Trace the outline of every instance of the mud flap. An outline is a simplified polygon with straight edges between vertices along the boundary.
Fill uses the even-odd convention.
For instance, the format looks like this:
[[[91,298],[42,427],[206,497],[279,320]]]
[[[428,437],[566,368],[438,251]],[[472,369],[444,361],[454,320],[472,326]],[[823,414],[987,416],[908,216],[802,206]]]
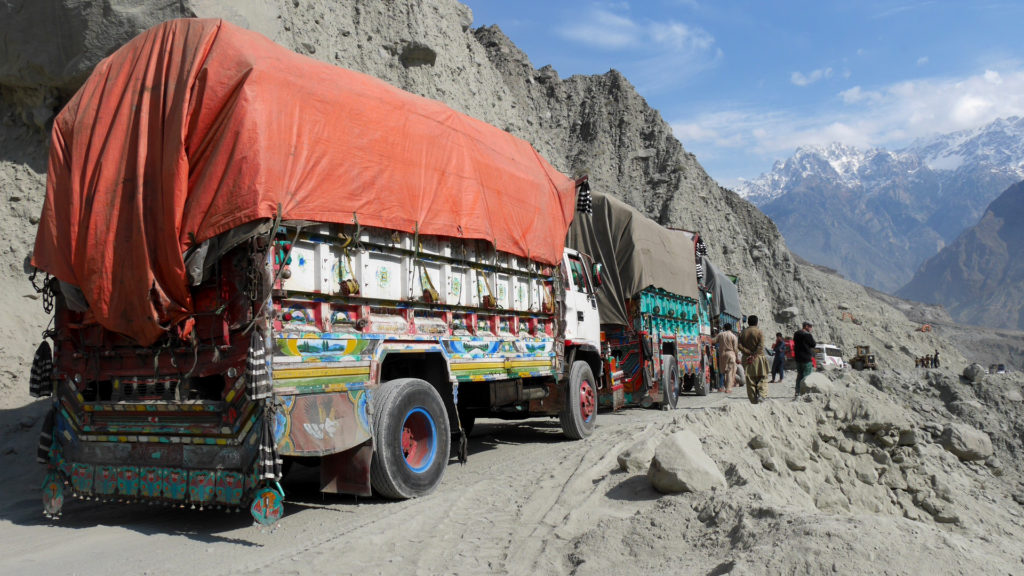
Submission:
[[[339,453],[322,456],[320,467],[320,491],[331,493],[343,493],[367,496],[372,494],[370,479],[370,469],[373,450],[371,443],[367,442],[360,445]]]

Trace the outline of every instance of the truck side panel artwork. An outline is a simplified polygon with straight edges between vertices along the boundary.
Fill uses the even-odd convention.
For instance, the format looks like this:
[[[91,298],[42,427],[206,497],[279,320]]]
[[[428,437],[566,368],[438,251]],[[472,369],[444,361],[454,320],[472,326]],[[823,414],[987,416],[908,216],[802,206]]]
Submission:
[[[177,20],[148,30],[102,62],[54,123],[47,190],[32,264],[53,276],[43,283],[54,315],[52,363],[44,343],[33,367],[33,391],[54,397],[40,449],[48,468],[44,489],[44,510],[59,515],[66,487],[82,496],[234,508],[248,505],[256,521],[270,525],[281,515],[281,458],[318,458],[324,491],[408,498],[432,492],[444,474],[453,438],[461,444],[476,417],[556,416],[570,439],[592,432],[603,369],[590,258],[563,246],[576,199],[576,184],[553,168],[528,144],[508,133],[369,77],[297,56],[259,35],[216,20]]]

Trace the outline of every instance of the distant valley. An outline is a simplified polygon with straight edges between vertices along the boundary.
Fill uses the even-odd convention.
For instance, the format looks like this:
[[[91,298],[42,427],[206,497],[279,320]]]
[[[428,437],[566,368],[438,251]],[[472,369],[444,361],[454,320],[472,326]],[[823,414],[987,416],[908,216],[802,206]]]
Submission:
[[[1024,251],[1024,181],[1012,186],[992,202],[977,225],[967,229],[953,242],[924,263],[911,282],[897,292],[898,296],[922,302],[942,304],[957,322],[1024,331]]]

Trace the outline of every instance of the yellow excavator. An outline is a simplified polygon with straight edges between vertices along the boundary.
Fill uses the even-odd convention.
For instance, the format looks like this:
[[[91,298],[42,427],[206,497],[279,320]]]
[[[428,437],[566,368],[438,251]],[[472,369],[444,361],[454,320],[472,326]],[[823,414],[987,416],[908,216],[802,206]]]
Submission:
[[[860,346],[856,346],[856,353],[850,360],[850,367],[856,370],[864,370],[866,369],[877,370],[877,365],[875,361],[875,356],[870,351],[870,347],[866,345],[862,345]]]

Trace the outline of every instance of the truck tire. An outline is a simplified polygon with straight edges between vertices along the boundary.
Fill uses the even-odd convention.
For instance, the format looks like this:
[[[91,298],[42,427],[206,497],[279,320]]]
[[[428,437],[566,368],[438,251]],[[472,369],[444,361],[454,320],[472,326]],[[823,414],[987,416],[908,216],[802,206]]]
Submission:
[[[585,361],[577,361],[571,366],[565,398],[561,409],[560,420],[563,433],[569,439],[577,440],[589,436],[594,430],[597,414],[597,397],[596,382],[590,367]]]
[[[433,491],[440,482],[446,470],[451,440],[448,418],[443,401],[435,388],[426,381],[413,378],[401,378],[382,383],[372,396],[373,406],[374,451],[371,464],[371,485],[380,496],[392,499],[406,499],[426,495]]]
[[[661,355],[661,361],[662,369],[661,386],[663,397],[661,404],[662,410],[673,410],[676,408],[679,383],[678,367],[676,358],[671,355]]]

